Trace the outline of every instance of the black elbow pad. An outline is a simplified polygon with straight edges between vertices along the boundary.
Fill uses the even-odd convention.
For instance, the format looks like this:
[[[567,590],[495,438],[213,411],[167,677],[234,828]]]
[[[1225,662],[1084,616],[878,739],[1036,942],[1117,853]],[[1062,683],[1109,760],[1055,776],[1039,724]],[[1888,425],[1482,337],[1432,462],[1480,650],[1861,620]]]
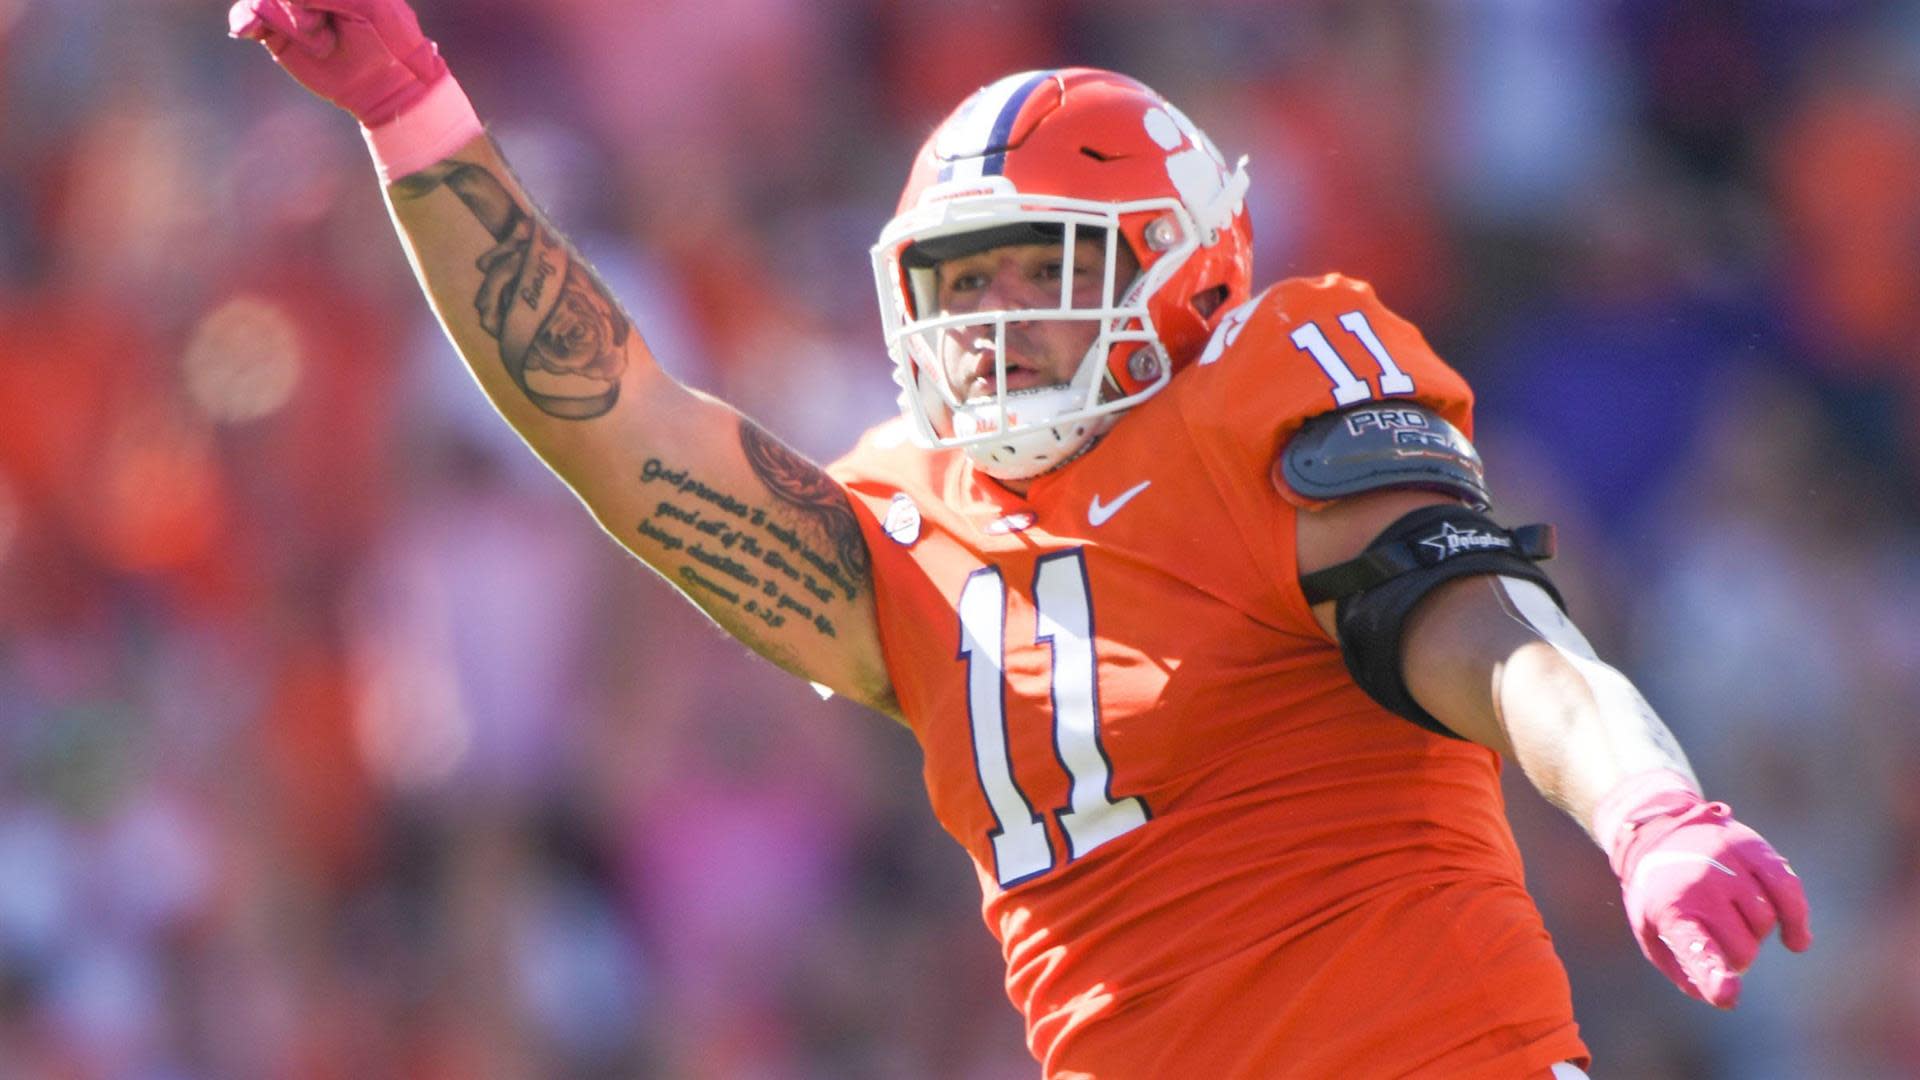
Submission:
[[[1450,737],[1458,737],[1418,704],[1406,687],[1401,668],[1401,637],[1406,620],[1426,595],[1446,582],[1468,575],[1493,574],[1534,582],[1542,586],[1564,611],[1564,601],[1548,576],[1536,563],[1553,555],[1554,535],[1551,525],[1534,524],[1507,531],[1480,512],[1456,503],[1418,508],[1393,522],[1356,559],[1301,577],[1301,586],[1309,605],[1337,599],[1336,622],[1346,666],[1357,684],[1381,706],[1420,726]]]

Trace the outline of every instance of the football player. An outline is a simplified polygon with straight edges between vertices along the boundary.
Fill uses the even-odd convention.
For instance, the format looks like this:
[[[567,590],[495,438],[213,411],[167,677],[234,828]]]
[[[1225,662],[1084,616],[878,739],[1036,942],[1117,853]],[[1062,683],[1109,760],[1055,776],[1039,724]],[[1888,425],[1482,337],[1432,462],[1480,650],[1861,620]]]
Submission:
[[[1682,751],[1633,686],[1587,646],[1542,567],[1552,530],[1497,523],[1476,451],[1469,387],[1364,283],[1337,275],[1253,287],[1244,161],[1232,166],[1180,110],[1132,78],[1084,68],[1016,73],[979,90],[936,128],[871,256],[903,413],[822,469],[725,405],[664,375],[616,300],[523,192],[403,0],[240,0],[231,32],[261,41],[293,77],[363,125],[401,237],[435,312],[500,412],[619,540],[743,642],[786,669],[898,720],[918,737],[933,810],[972,859],[1032,1051],[1049,1077],[1574,1076],[1587,1063],[1564,974],[1524,883],[1497,784],[1501,756],[1593,834],[1620,878],[1627,916],[1648,958],[1688,995],[1728,1008],[1773,928],[1794,951],[1811,945],[1803,890],[1779,854],[1702,793]]]

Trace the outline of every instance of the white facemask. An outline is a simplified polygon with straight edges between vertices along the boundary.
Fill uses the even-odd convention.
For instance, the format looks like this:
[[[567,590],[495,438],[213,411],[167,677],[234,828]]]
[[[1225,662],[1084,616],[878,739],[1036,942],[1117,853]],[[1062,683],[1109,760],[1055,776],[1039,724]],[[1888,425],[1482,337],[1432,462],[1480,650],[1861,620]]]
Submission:
[[[1164,386],[1172,371],[1144,301],[1198,248],[1186,209],[1171,199],[1120,205],[1055,197],[986,195],[933,204],[923,213],[898,217],[873,248],[876,275],[881,284],[882,313],[903,411],[924,446],[964,448],[982,470],[1000,479],[1026,479],[1057,467],[1083,452],[1123,412]],[[899,253],[919,241],[1007,227],[1022,224],[1059,235],[1065,265],[1072,266],[1076,237],[1103,234],[1107,240],[1102,292],[1094,306],[1073,306],[1071,275],[1064,275],[1058,306],[912,318],[909,312],[933,309],[933,272],[931,266],[901,268]],[[1097,327],[1095,338],[1065,385],[1008,391],[1002,370],[995,373],[993,393],[962,402],[945,378],[940,358],[942,339],[959,331],[989,340],[996,355],[1004,355],[1007,323],[1057,320],[1092,322]],[[1119,281],[1122,212],[1164,214],[1174,241],[1149,271],[1130,283]],[[1126,394],[1107,375],[1107,362],[1118,348],[1129,354],[1142,389]]]

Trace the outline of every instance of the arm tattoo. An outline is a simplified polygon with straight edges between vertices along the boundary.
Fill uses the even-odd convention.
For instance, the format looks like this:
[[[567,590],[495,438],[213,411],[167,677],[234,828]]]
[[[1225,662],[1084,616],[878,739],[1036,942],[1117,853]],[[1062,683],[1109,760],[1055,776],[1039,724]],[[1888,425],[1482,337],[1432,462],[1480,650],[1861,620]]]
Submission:
[[[742,447],[754,472],[778,498],[799,509],[824,532],[838,562],[823,567],[851,600],[871,575],[870,556],[845,492],[818,467],[777,440],[749,420],[742,418],[739,427]]]
[[[495,238],[495,245],[476,260],[484,279],[474,303],[481,328],[498,341],[502,360],[515,383],[540,410],[559,418],[588,419],[605,414],[614,406],[627,361],[624,349],[631,329],[629,320],[588,265],[558,234],[517,202],[505,184],[484,168],[450,160],[407,178],[392,188],[395,199],[417,199],[444,185],[459,198]]]

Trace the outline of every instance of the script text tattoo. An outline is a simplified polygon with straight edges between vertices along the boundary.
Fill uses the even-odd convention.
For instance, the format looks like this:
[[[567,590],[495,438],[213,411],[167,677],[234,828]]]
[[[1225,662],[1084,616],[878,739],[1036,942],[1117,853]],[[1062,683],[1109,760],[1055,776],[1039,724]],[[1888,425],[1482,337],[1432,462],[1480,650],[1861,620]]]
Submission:
[[[640,484],[660,492],[649,513],[636,526],[641,537],[683,560],[670,574],[691,596],[721,601],[775,630],[792,623],[808,626],[825,637],[837,637],[837,629],[825,611],[841,594],[836,577],[821,569],[839,565],[801,537],[798,530],[782,527],[761,507],[750,505],[733,493],[721,489],[662,459],[650,458],[643,464]]]

